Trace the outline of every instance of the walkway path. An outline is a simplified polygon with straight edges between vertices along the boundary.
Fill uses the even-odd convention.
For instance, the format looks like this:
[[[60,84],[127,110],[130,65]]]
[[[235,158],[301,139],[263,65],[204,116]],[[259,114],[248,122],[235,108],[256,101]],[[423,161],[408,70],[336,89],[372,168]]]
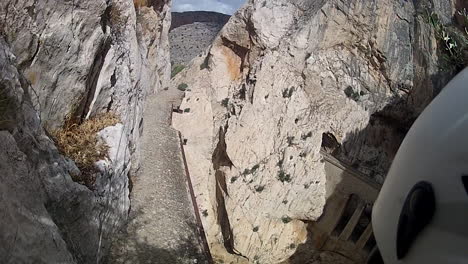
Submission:
[[[171,110],[171,104],[180,100],[182,93],[175,88],[148,97],[144,117],[144,132],[141,140],[142,168],[134,183],[131,198],[131,205],[130,220],[125,232],[119,234],[119,238],[113,244],[110,257],[108,263],[126,263],[137,264],[141,263],[170,264],[207,263],[207,259],[203,253],[202,241],[198,231],[194,208],[189,192],[179,136],[178,132],[170,126]]]

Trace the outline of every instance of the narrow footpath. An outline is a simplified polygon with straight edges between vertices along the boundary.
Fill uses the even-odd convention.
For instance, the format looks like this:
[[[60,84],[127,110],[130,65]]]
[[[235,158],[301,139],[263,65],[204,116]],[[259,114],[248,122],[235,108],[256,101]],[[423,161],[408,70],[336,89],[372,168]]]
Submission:
[[[135,264],[144,263],[167,264],[209,263],[207,255],[204,249],[202,235],[198,230],[193,202],[190,195],[185,166],[178,132],[171,127],[171,121],[172,103],[177,104],[183,94],[174,87],[150,96],[147,101],[144,116],[144,130],[141,143],[142,150],[141,171],[134,180],[131,196],[131,206],[130,219],[125,231],[118,234],[117,238],[113,243],[108,263],[130,263]]]

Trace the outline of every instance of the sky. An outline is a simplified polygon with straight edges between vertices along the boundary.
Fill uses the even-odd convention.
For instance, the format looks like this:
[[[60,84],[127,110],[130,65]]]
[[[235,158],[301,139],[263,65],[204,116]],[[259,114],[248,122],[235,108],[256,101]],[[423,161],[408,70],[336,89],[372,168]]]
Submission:
[[[173,0],[173,11],[177,12],[192,11],[213,11],[226,14],[232,15],[246,0]]]

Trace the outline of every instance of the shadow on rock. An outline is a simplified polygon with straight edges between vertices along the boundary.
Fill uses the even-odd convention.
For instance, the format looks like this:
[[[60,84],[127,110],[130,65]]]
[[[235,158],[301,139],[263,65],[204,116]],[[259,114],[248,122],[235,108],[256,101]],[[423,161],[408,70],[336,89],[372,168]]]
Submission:
[[[367,256],[375,245],[371,223],[371,217],[372,207],[377,197],[382,183],[394,157],[405,136],[416,119],[427,103],[416,105],[409,92],[407,96],[399,97],[395,96],[384,108],[371,115],[369,123],[364,129],[348,134],[343,144],[339,143],[334,135],[330,133],[323,133],[321,152],[325,166],[327,181],[327,201],[322,216],[316,221],[306,221],[308,234],[307,241],[303,244],[299,245],[294,255],[282,264],[343,263],[365,263]],[[444,82],[440,82],[434,85],[433,95],[438,93]]]

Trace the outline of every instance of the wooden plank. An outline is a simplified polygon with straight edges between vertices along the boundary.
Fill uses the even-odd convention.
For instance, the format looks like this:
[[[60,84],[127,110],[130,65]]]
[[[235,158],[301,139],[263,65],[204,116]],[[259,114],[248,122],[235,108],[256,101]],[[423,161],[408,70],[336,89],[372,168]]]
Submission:
[[[330,215],[328,229],[327,227],[328,234],[331,234],[338,224],[344,212],[350,198],[350,196],[341,197],[342,197],[337,198],[334,205],[335,205]]]
[[[357,224],[363,211],[365,207],[365,204],[363,203],[359,203],[357,208],[354,212],[351,218],[340,235],[339,238],[340,240],[344,240],[344,241],[348,240]]]
[[[372,236],[373,232],[372,225],[373,224],[369,223],[365,230],[356,243],[356,247],[360,249],[363,249],[371,236]]]

